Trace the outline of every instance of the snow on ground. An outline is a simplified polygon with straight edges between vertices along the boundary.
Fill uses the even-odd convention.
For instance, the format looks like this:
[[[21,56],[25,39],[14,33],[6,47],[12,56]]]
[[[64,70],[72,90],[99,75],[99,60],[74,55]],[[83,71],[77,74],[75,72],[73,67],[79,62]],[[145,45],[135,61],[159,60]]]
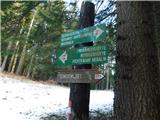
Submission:
[[[9,77],[2,75],[0,77],[0,119],[3,120],[38,120],[42,117],[44,117],[48,115],[49,114],[56,114],[61,115],[66,113],[68,103],[69,95],[69,88],[56,85],[43,84],[29,80],[18,80],[14,78]],[[114,95],[112,91],[93,91],[92,89],[90,97],[90,110],[100,110],[107,111],[108,109],[112,109],[113,99]]]

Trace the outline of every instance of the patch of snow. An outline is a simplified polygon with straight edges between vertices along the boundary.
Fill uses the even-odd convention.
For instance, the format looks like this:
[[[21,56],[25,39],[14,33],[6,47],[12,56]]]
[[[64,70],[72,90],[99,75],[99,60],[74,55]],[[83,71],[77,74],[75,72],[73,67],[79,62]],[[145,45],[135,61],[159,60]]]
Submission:
[[[48,115],[49,114],[59,114],[57,115],[65,114],[67,110],[68,103],[69,97],[69,88],[56,85],[48,85],[40,83],[35,82],[30,80],[16,80],[15,78],[11,78],[4,76],[0,76],[0,114],[1,112],[0,119],[3,120],[38,120],[42,117],[44,117]],[[100,91],[91,90],[90,103],[90,110],[96,110],[100,109],[106,111],[106,107],[110,109],[112,109],[113,99],[114,96],[113,91]]]
[[[112,110],[113,105],[113,101],[114,95],[113,91],[99,90],[91,90],[90,101],[90,110],[100,110],[104,112],[106,112],[110,110]]]

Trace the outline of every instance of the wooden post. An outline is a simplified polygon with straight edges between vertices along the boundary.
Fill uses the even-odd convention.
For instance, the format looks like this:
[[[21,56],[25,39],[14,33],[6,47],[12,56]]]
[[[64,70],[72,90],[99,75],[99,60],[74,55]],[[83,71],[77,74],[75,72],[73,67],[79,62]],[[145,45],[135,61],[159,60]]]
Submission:
[[[70,86],[70,90],[69,107],[69,112],[71,116],[69,116],[68,115],[67,120],[89,120],[89,107],[90,89],[90,84],[82,83],[72,83]],[[94,4],[88,1],[83,1],[81,7],[80,16],[79,25],[79,29],[82,29],[86,27],[93,26],[94,24],[95,12],[94,14],[95,10]],[[74,69],[91,69],[92,65],[90,64],[84,64],[82,65],[77,65],[72,68]],[[84,43],[75,45],[76,48],[78,48],[86,46],[93,46],[93,42],[87,42],[89,43]]]

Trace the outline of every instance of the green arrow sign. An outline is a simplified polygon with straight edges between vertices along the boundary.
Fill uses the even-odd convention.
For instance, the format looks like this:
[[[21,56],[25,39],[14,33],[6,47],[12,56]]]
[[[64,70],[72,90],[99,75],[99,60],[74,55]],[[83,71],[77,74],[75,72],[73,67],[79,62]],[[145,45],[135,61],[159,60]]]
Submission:
[[[63,33],[61,36],[61,47],[74,45],[84,43],[86,42],[97,41],[103,40],[106,36],[106,26],[105,24],[101,24],[99,25],[90,27],[82,29],[82,30],[75,31],[71,32]]]
[[[90,47],[85,47],[77,49],[76,48],[68,49],[59,49],[57,52],[57,58],[56,65],[61,67],[62,66],[74,65],[85,64],[97,64],[107,62],[107,58],[108,54],[106,46],[94,46]]]

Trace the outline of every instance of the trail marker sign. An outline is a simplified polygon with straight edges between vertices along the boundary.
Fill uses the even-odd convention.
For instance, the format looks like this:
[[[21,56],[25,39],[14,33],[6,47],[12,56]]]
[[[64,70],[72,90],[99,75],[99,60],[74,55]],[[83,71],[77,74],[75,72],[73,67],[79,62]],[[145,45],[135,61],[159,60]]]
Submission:
[[[96,64],[103,63],[107,62],[108,52],[107,48],[105,47],[107,46],[102,45],[100,46],[84,47],[82,48],[60,49],[57,51],[57,58],[56,65],[60,67],[63,66],[73,65],[86,64]]]
[[[61,36],[61,47],[69,46],[79,44],[88,42],[97,41],[103,40],[106,36],[106,25],[104,24],[100,24],[100,25],[89,27],[79,30],[76,31],[63,33]]]
[[[73,70],[61,70],[57,71],[58,75],[57,73],[57,79],[56,77],[57,82],[64,83],[94,83],[103,78],[104,77],[103,75],[99,73],[100,74],[97,74],[97,70],[93,69],[77,69]]]

